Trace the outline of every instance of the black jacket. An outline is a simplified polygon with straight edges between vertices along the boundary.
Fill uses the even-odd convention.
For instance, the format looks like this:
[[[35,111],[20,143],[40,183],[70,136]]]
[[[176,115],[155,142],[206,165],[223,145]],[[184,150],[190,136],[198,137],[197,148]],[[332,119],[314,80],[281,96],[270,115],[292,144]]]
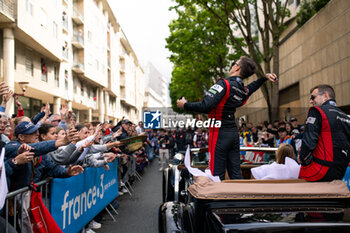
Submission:
[[[348,149],[350,145],[350,118],[343,112],[333,104],[335,100],[328,100],[320,107],[326,114],[330,125],[333,142],[333,146],[339,150],[344,149]],[[305,131],[302,138],[302,142],[300,154],[300,159],[302,162],[306,162],[306,160],[310,159],[310,156],[317,146],[319,142],[319,138],[322,126],[322,117],[319,111],[315,107],[311,107],[309,111]]]
[[[312,107],[309,112],[305,130],[303,136],[300,154],[300,158],[302,165],[299,176],[301,178],[310,181],[330,181],[336,179],[342,179],[348,166],[350,155],[350,117],[335,106],[335,100],[329,100],[320,106]]]
[[[224,104],[220,114],[222,115],[222,127],[236,127],[235,121],[234,114],[237,108],[245,104],[250,95],[256,91],[267,79],[263,77],[251,83],[245,87],[242,81],[239,77],[235,76],[231,76],[226,79],[228,81],[230,90],[229,95]],[[202,113],[209,113],[219,105],[220,101],[224,98],[227,91],[227,87],[226,83],[223,79],[219,79],[216,84],[211,87],[208,92],[206,92],[204,99],[200,102],[189,102],[185,103],[184,108],[186,110]]]

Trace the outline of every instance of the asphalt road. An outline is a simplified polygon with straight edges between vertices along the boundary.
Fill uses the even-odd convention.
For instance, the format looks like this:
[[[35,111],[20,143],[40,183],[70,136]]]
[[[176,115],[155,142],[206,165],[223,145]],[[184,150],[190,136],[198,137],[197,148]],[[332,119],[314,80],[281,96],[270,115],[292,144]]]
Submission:
[[[162,174],[159,170],[158,160],[154,160],[146,169],[143,174],[141,182],[137,181],[132,185],[134,192],[132,197],[128,194],[118,197],[118,200],[120,205],[117,210],[119,214],[116,217],[116,222],[113,222],[110,216],[105,212],[102,222],[102,228],[94,231],[101,233],[106,233],[110,232],[117,233],[154,233],[158,232],[158,210],[162,200],[161,188]]]

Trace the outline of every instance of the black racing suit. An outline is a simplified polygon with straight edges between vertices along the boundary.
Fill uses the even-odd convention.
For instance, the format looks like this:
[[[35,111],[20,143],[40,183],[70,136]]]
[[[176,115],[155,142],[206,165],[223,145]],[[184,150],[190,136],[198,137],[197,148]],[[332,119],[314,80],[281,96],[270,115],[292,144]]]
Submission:
[[[239,135],[235,120],[234,114],[237,108],[245,104],[249,96],[259,88],[267,79],[264,77],[258,79],[245,87],[241,79],[236,76],[232,76],[225,79],[219,79],[216,84],[211,87],[201,102],[186,102],[183,109],[201,113],[209,113],[209,119],[221,120],[221,127],[209,127],[209,168],[214,176],[219,176],[221,180],[225,180],[225,172],[227,168],[230,179],[238,179],[242,178],[240,167]]]
[[[310,108],[306,124],[305,131],[303,135],[300,156],[300,160],[302,164],[299,176],[301,178],[310,181],[329,181],[337,179],[342,179],[346,171],[349,162],[350,130],[350,117],[346,115],[343,111],[336,107],[334,100],[328,100],[323,105]]]

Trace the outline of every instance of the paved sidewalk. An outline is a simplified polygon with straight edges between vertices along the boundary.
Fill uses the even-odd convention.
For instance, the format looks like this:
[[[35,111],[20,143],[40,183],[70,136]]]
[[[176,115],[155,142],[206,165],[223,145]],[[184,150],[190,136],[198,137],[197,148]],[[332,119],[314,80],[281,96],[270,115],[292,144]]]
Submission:
[[[143,179],[140,183],[137,179],[132,186],[135,192],[132,197],[128,194],[118,197],[118,200],[120,205],[116,219],[118,221],[113,222],[109,215],[106,213],[102,222],[102,228],[94,231],[101,233],[111,232],[120,233],[154,233],[158,232],[158,210],[162,200],[162,174],[159,170],[159,166],[156,159],[144,170]]]

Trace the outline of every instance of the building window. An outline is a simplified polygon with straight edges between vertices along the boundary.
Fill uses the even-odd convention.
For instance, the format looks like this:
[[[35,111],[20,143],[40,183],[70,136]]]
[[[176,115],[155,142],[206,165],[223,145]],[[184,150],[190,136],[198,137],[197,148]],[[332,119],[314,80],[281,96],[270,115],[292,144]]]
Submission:
[[[96,89],[93,89],[93,98],[96,102],[97,98],[97,93]]]
[[[24,115],[28,116],[32,116],[35,115],[40,112],[42,105],[42,101],[37,99],[30,98],[25,96],[18,96],[19,100],[22,104],[23,109],[24,113]],[[15,104],[15,112],[17,112],[17,107]]]
[[[105,72],[105,68],[104,64],[101,64],[102,74],[106,73]]]
[[[88,33],[88,42],[92,42],[92,32],[90,31],[88,31],[87,35]]]
[[[82,96],[84,96],[84,86],[82,81],[80,84],[81,97]]]
[[[47,13],[43,10],[45,9],[41,9],[40,18],[40,25],[44,28],[46,29],[47,27]]]
[[[78,82],[76,77],[73,77],[73,93],[76,94],[77,94],[77,86]]]
[[[58,37],[58,33],[57,35],[58,30],[58,26],[54,21],[53,23],[53,27],[52,30],[53,28],[52,34],[53,32],[53,37],[57,39]]]
[[[88,86],[87,91],[88,99],[90,99],[91,95],[91,90]]]
[[[48,81],[47,74],[48,73],[47,70],[47,66],[45,61],[42,57],[41,59],[41,80],[46,82]]]
[[[68,90],[68,72],[66,69],[64,73],[65,73],[65,89]]]
[[[26,55],[25,62],[26,74],[30,76],[33,76],[34,74],[34,70],[32,58],[28,55]]]
[[[54,66],[54,80],[56,87],[59,87],[59,75],[57,66]]]
[[[289,87],[279,91],[279,101],[280,105],[282,105],[290,103],[294,101],[299,100],[300,96],[299,89],[299,82],[295,84],[294,83],[291,87],[290,85]]]
[[[33,4],[32,0],[26,0],[26,10],[32,17],[33,15]]]

